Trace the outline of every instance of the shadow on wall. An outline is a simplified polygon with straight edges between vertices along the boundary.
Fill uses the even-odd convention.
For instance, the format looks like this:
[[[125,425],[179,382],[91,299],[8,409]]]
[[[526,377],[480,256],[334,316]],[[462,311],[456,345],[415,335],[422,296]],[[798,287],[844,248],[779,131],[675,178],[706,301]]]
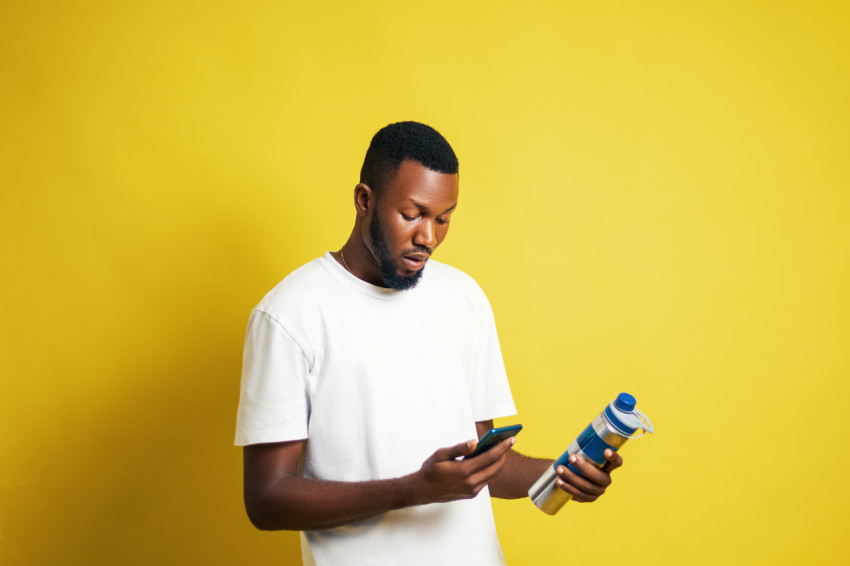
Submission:
[[[65,367],[62,375],[34,376],[46,383],[79,383],[59,415],[40,415],[57,426],[50,438],[30,438],[35,445],[23,481],[0,494],[0,538],[4,565],[62,564],[180,565],[191,564],[301,564],[298,532],[262,533],[250,524],[243,508],[241,449],[233,446],[243,339],[250,308],[301,258],[262,257],[262,252],[232,242],[239,229],[228,229],[199,241],[216,250],[194,249],[195,255],[222,255],[220,244],[226,249],[219,265],[235,267],[182,274],[182,286],[163,280],[163,295],[171,295],[181,309],[151,305],[153,324],[135,325],[131,319],[103,332],[121,332],[107,343],[122,345],[99,356],[119,363],[98,363],[96,351],[84,359],[56,363]],[[98,335],[86,338],[97,345]]]

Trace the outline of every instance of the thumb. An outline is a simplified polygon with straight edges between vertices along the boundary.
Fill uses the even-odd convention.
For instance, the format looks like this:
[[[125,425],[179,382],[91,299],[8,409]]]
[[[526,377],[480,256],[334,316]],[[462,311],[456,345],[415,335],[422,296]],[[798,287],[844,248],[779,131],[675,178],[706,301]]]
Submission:
[[[456,459],[456,458],[467,455],[473,451],[477,443],[473,440],[469,440],[469,441],[450,447],[440,449],[435,453],[436,459],[440,461]]]

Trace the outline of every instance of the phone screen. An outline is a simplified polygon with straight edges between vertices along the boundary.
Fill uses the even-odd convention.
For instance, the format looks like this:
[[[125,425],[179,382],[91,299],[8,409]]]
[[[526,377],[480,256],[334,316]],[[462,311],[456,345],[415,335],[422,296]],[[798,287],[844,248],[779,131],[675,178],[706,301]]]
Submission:
[[[463,458],[466,459],[474,457],[488,450],[500,442],[519,433],[523,425],[511,425],[504,427],[494,428],[490,430],[481,438],[473,452]]]

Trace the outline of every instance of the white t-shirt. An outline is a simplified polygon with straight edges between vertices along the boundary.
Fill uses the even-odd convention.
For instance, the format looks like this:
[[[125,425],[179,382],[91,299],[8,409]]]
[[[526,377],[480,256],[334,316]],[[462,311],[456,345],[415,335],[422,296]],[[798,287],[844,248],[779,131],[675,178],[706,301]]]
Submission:
[[[515,414],[489,302],[473,279],[453,268],[430,259],[418,287],[407,291],[395,291],[373,286],[351,275],[328,253],[291,273],[268,294],[252,312],[245,342],[240,404],[237,419],[236,445],[306,439],[302,475],[311,478],[352,482],[399,477],[416,471],[435,450],[476,438],[475,422]],[[495,531],[487,488],[474,499],[400,509],[338,528],[302,533],[304,564],[334,565],[505,564]]]

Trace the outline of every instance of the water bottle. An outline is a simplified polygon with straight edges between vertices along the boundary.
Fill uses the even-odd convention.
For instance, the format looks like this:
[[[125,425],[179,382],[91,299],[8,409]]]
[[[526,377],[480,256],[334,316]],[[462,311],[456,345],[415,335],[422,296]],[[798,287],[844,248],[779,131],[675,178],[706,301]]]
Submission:
[[[607,461],[604,456],[605,449],[616,451],[629,439],[641,436],[646,432],[653,433],[653,428],[648,418],[635,408],[636,399],[628,393],[622,393],[602,411],[554,463],[533,485],[529,491],[529,496],[535,505],[547,514],[554,515],[569,501],[571,495],[558,487],[556,483],[558,476],[556,469],[562,465],[581,476],[577,468],[568,462],[571,454],[578,454],[598,468],[602,468]]]

